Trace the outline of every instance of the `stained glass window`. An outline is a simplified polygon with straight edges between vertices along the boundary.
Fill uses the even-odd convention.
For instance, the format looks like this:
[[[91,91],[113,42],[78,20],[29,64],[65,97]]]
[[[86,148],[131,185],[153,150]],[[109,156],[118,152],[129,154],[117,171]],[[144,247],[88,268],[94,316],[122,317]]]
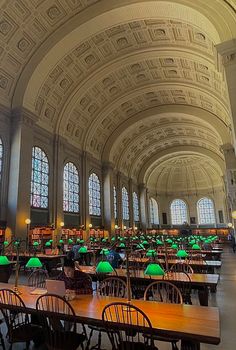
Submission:
[[[3,146],[1,138],[0,139],[0,180],[1,182],[2,173],[2,169],[3,155]]]
[[[134,220],[135,222],[139,222],[139,204],[138,197],[136,192],[133,192],[133,210]]]
[[[198,219],[198,223],[201,224],[215,224],[215,214],[214,205],[213,201],[209,198],[202,198],[198,201],[197,205]]]
[[[32,164],[31,187],[31,206],[37,208],[44,208],[44,209],[48,208],[48,194],[49,172],[49,166],[48,159],[46,155],[41,148],[37,147],[33,147],[32,152]]]
[[[158,205],[155,199],[154,198],[150,198],[149,202],[150,216],[150,223],[153,224],[157,224],[158,226],[159,222]]]
[[[89,214],[92,215],[97,216],[101,216],[101,190],[100,181],[98,177],[95,173],[92,173],[89,177]]]
[[[63,182],[63,210],[67,212],[78,213],[79,211],[79,176],[78,171],[76,167],[72,162],[68,162],[64,167]]]
[[[129,220],[129,203],[128,192],[126,188],[124,186],[122,189],[122,214],[123,220]]]
[[[116,188],[117,187],[113,186],[113,191],[114,205],[114,218],[117,219],[117,195]]]
[[[173,225],[182,225],[183,223],[188,222],[187,206],[186,204],[183,200],[179,199],[176,199],[172,201],[171,206],[171,221]]]

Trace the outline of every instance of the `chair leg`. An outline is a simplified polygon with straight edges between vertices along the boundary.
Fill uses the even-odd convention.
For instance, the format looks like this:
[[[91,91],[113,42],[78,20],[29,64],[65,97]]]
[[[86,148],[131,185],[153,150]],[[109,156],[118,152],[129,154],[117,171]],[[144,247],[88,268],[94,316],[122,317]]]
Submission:
[[[87,343],[86,348],[86,350],[89,350],[89,348],[91,340],[93,333],[93,329],[91,329]]]
[[[30,345],[30,341],[27,341],[26,344],[26,350],[28,350]]]
[[[1,345],[3,349],[4,350],[6,350],[5,345],[4,339],[2,333],[0,333],[0,337]]]
[[[172,350],[178,350],[178,346],[177,346],[176,342],[171,342],[172,346]]]
[[[98,350],[101,350],[101,343],[102,337],[102,333],[103,332],[99,331],[98,338],[98,342],[95,346],[91,347],[91,350],[96,350],[94,349]]]

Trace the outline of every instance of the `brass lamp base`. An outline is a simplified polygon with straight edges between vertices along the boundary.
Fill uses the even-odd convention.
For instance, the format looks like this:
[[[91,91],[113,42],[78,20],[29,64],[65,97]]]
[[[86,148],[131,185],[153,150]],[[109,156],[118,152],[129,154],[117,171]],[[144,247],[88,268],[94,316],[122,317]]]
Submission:
[[[20,292],[17,286],[16,285],[13,289],[14,292],[18,295],[22,294],[21,290]]]

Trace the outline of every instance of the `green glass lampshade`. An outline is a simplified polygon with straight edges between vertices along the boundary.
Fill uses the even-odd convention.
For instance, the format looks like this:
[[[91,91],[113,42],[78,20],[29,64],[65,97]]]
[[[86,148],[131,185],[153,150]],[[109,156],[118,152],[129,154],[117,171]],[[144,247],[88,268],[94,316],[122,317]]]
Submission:
[[[14,244],[15,246],[19,246],[20,242],[19,241],[15,241]]]
[[[102,240],[103,243],[106,243],[107,241],[106,237],[105,239],[104,237]]]
[[[174,242],[173,241],[172,239],[166,239],[166,242],[170,244]]]
[[[111,240],[113,242],[117,239],[114,237],[112,237]]]
[[[37,241],[33,243],[34,248],[35,247],[39,246],[39,243]]]
[[[163,269],[161,268],[159,264],[156,264],[152,263],[148,265],[144,273],[145,275],[154,276],[163,276],[165,273]]]
[[[49,242],[52,243],[53,241],[53,239],[50,239]]]
[[[63,239],[60,239],[59,242],[61,244],[65,243],[64,242]]]
[[[4,241],[3,245],[4,243],[4,246],[6,246],[10,243],[8,241]]]
[[[153,257],[157,256],[157,252],[155,250],[151,249],[149,249],[146,254],[147,257]]]
[[[189,241],[190,246],[191,245],[193,245],[197,242],[194,240],[193,240]]]
[[[157,239],[156,242],[157,245],[163,245],[163,242],[161,240]]]
[[[49,241],[48,241],[45,243],[45,247],[50,247],[51,246],[51,242]]]
[[[178,249],[178,245],[174,243],[171,245],[171,249]]]
[[[195,250],[201,250],[201,247],[197,244],[193,244],[192,249]]]
[[[79,248],[78,252],[81,253],[87,253],[87,247],[83,246]]]
[[[0,265],[9,265],[10,263],[10,262],[7,257],[8,256],[0,256]]]
[[[100,253],[100,255],[105,255],[105,256],[109,255],[110,251],[109,253],[109,249],[105,248],[103,248]]]
[[[73,244],[73,240],[72,239],[68,239],[68,244]]]
[[[79,242],[79,243],[83,244],[84,243],[84,239],[80,239]]]
[[[119,247],[121,248],[125,248],[125,243],[120,243]]]
[[[146,240],[145,240],[141,243],[144,245],[149,245],[148,241]]]
[[[100,262],[99,262],[96,268],[96,272],[99,273],[112,273],[114,270],[110,263],[107,261],[102,261]]]
[[[145,240],[145,237],[143,236],[140,237],[141,240]]]
[[[176,255],[178,258],[184,258],[188,257],[188,253],[184,250],[179,250]]]
[[[40,258],[35,257],[31,257],[33,258],[30,258],[26,265],[27,268],[41,268],[42,266],[42,264],[40,260],[38,259]]]
[[[142,245],[144,244],[139,244],[135,247],[138,249],[144,249],[146,248]]]

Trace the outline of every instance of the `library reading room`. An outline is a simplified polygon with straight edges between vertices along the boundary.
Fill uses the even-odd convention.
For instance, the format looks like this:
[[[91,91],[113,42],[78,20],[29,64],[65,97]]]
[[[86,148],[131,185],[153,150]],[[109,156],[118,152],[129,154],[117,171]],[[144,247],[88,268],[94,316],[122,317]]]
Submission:
[[[236,0],[0,0],[0,350],[236,350]]]

